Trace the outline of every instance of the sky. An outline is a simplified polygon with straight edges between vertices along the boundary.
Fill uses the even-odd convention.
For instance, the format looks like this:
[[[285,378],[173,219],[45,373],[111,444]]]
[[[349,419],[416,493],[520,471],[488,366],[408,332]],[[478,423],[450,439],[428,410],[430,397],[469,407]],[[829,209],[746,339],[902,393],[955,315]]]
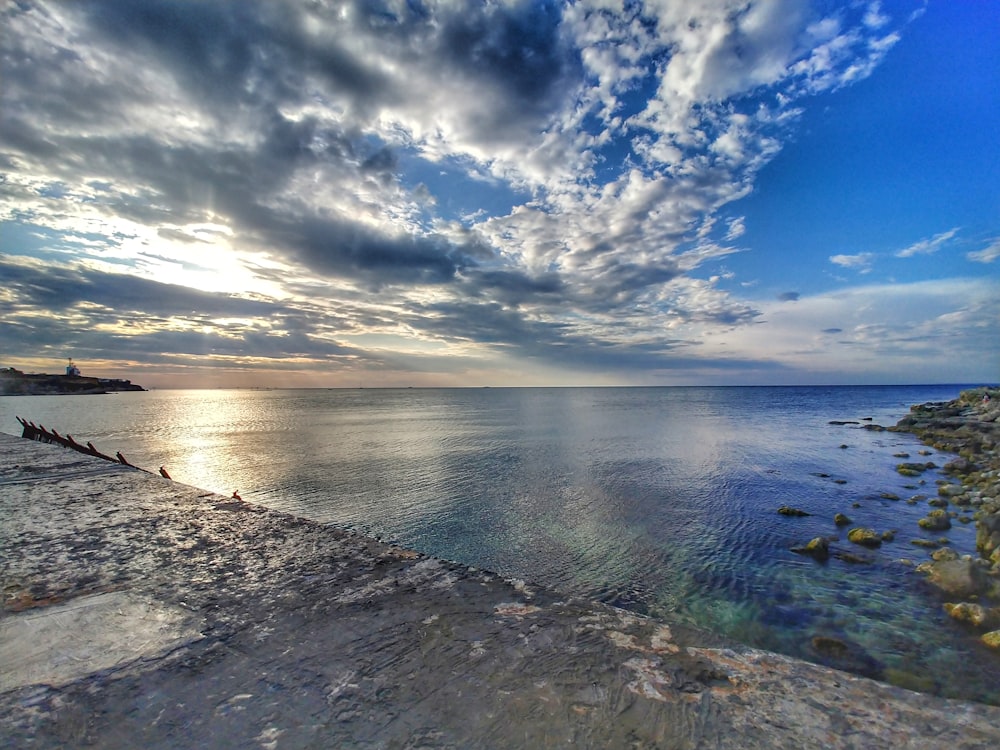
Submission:
[[[991,0],[897,0],[877,2],[702,0],[515,2],[264,0],[18,2],[0,6],[0,366],[59,373],[71,357],[85,375],[128,378],[147,387],[295,387],[979,383],[1000,381],[1000,6]]]

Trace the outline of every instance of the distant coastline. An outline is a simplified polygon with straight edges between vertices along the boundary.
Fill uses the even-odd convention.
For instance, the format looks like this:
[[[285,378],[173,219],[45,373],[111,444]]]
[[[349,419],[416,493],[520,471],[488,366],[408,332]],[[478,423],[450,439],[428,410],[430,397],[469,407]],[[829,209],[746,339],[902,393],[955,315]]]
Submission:
[[[87,377],[79,375],[35,374],[27,374],[14,368],[0,368],[0,395],[74,395],[103,394],[130,391],[145,391],[146,389],[128,380]]]

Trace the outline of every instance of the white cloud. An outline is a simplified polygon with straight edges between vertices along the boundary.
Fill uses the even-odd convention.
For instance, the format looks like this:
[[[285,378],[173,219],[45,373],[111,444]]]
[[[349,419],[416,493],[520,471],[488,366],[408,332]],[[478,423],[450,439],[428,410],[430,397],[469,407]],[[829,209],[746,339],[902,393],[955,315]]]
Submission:
[[[992,240],[989,245],[981,250],[968,253],[966,257],[972,261],[983,263],[991,263],[1000,258],[1000,237]]]
[[[908,258],[917,255],[928,255],[933,253],[955,236],[958,231],[958,227],[938,234],[929,239],[922,240],[896,253],[896,257],[903,258]]]
[[[737,217],[729,221],[728,228],[725,238],[726,240],[731,241],[738,238],[744,234],[746,230],[745,223],[745,217]]]
[[[860,377],[889,382],[964,382],[968,379],[992,380],[1000,367],[1000,352],[995,345],[994,322],[1000,318],[1000,301],[990,280],[957,278],[912,283],[856,286],[822,294],[800,295],[792,307],[780,300],[757,300],[761,314],[757,325],[705,339],[706,355],[726,352],[735,357],[756,357],[764,361],[782,362],[802,374],[813,372],[837,382],[856,382]]]
[[[829,258],[830,262],[845,268],[854,269],[861,273],[869,273],[872,269],[872,264],[875,258],[875,254],[868,252],[856,254],[840,254],[834,255]]]
[[[396,4],[377,13],[367,3],[313,4],[266,2],[188,4],[182,12],[155,0],[139,4],[95,1],[87,4],[43,3],[9,11],[5,41],[18,68],[4,78],[0,151],[17,168],[6,180],[4,218],[29,217],[29,223],[67,238],[81,260],[207,289],[253,293],[294,301],[307,317],[350,309],[351,326],[399,336],[401,320],[408,335],[492,349],[550,341],[603,352],[626,344],[653,352],[666,329],[677,333],[664,348],[687,346],[702,335],[746,326],[759,317],[757,307],[694,275],[705,263],[738,251],[724,244],[744,235],[744,218],[720,219],[722,209],[751,192],[758,171],[777,154],[804,97],[868,74],[894,40],[876,3],[819,17],[798,0],[617,3],[597,0],[565,4]],[[832,256],[832,263],[868,272],[874,255]],[[190,227],[219,226],[225,231],[192,244]],[[487,196],[478,206],[466,203],[467,192]]]

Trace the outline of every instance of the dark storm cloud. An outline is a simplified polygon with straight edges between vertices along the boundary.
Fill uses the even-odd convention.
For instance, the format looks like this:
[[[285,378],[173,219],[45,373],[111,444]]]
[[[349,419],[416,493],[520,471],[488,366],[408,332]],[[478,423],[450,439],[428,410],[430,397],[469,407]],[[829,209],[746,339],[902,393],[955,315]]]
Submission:
[[[80,9],[89,16],[89,26],[94,33],[112,44],[137,49],[174,73],[184,88],[209,98],[210,102],[220,103],[247,96],[249,88],[244,85],[272,56],[263,55],[262,50],[279,51],[268,42],[273,38],[275,25],[280,29],[283,16],[276,5],[268,9],[268,4],[241,0],[223,0],[201,3],[155,0],[144,2],[113,2],[90,0],[80,4]],[[283,81],[281,76],[268,81]]]
[[[114,216],[153,226],[206,221],[210,211],[251,234],[260,248],[286,255],[317,273],[355,279],[373,289],[389,284],[441,284],[491,253],[480,243],[453,244],[443,237],[374,227],[343,216],[305,212],[273,200],[299,171],[321,166],[351,183],[350,175],[371,176],[384,187],[392,184],[399,161],[390,149],[361,149],[349,122],[337,126],[308,117],[292,120],[279,111],[283,102],[302,103],[310,93],[301,89],[307,72],[319,73],[333,95],[362,97],[370,103],[395,97],[390,83],[371,71],[367,62],[339,47],[335,35],[313,38],[306,30],[305,15],[312,11],[329,21],[339,14],[339,6],[291,6],[254,2],[191,3],[162,0],[128,3],[88,0],[71,7],[87,21],[86,31],[105,48],[141,52],[150,70],[167,75],[224,125],[237,105],[259,135],[251,142],[200,143],[97,128],[97,132],[42,134],[16,112],[0,121],[5,145],[44,162],[70,184],[80,172],[108,176],[96,201]],[[453,70],[504,92],[486,119],[524,118],[526,111],[556,107],[550,95],[568,65],[558,40],[559,8],[552,3],[526,3],[513,7],[469,7],[435,20],[412,4],[401,16],[376,12],[371,4],[359,3],[352,9],[369,34],[399,40],[398,56],[436,59],[442,70]],[[58,49],[42,60],[27,45],[14,56],[18,81],[35,117],[42,113],[47,121],[84,123],[81,113],[90,112],[89,125],[115,121],[131,95],[153,97],[156,91],[117,89],[78,71],[80,59],[72,50]],[[42,77],[42,70],[55,60],[64,76]],[[170,226],[156,230],[164,237],[183,238]],[[532,282],[540,293],[549,282]]]
[[[844,329],[838,328],[828,328],[820,331],[825,334],[835,334],[842,333]]]
[[[473,263],[463,248],[454,246],[444,238],[416,236],[404,233],[388,235],[356,222],[315,217],[301,218],[262,214],[265,219],[258,228],[267,232],[271,240],[278,242],[298,260],[315,272],[323,275],[354,278],[374,290],[391,284],[439,284],[451,281],[458,270]]]
[[[591,310],[605,310],[633,302],[639,294],[651,287],[660,285],[677,278],[682,275],[674,262],[670,261],[652,264],[648,263],[637,263],[620,256],[613,256],[605,261],[599,271],[581,285],[581,302]]]
[[[417,3],[410,3],[399,13],[386,12],[370,2],[315,3],[299,6],[249,0],[219,0],[208,3],[192,3],[181,0],[146,0],[137,3],[91,0],[83,4],[93,30],[108,42],[140,49],[173,73],[184,88],[210,98],[208,106],[265,98],[275,101],[304,98],[307,75],[319,75],[330,95],[349,102],[359,115],[376,110],[380,102],[399,102],[413,95],[343,42],[361,30],[373,40],[391,44],[400,63],[419,61],[501,90],[505,100],[479,114],[483,121],[496,125],[524,118],[527,111],[538,113],[552,111],[561,92],[557,85],[568,73],[581,74],[577,53],[559,42],[560,7],[553,2],[527,2],[510,5],[467,4],[437,9],[435,18]],[[317,37],[308,32],[310,14],[319,18],[334,31]]]
[[[559,40],[560,8],[553,2],[525,2],[510,7],[494,6],[481,13],[457,13],[450,16],[443,25],[440,40],[444,61],[476,78],[492,80],[509,94],[513,104],[523,107],[549,107],[557,83],[564,77],[568,68],[579,64],[574,55],[569,54]],[[503,113],[497,113],[498,118],[503,119]]]
[[[211,151],[185,147],[166,148],[146,137],[114,141],[89,140],[85,159],[98,169],[113,158],[121,168],[131,169],[131,180],[156,188],[151,195],[118,195],[104,199],[115,215],[143,223],[203,221],[206,208],[223,213],[259,238],[259,243],[286,253],[315,272],[325,275],[356,279],[374,288],[387,284],[438,284],[452,279],[457,270],[473,263],[472,257],[486,252],[483,246],[470,243],[458,247],[442,237],[386,233],[371,226],[346,219],[297,214],[258,203],[258,199],[277,189],[299,163],[315,160],[315,154],[302,145],[310,139],[310,123],[290,124],[278,116],[273,122],[263,152]],[[390,156],[374,155],[371,170],[380,170],[391,164]]]
[[[390,184],[395,177],[395,174],[398,167],[398,160],[390,148],[382,148],[369,156],[360,164],[360,171],[364,174],[371,175],[383,184]]]
[[[787,302],[791,302],[798,301],[800,297],[800,292],[783,292],[778,295],[777,298],[780,301]]]
[[[548,273],[533,277],[523,271],[512,269],[485,269],[469,273],[464,280],[463,290],[472,297],[496,299],[506,305],[515,306],[527,301],[555,300],[566,289],[558,274]]]

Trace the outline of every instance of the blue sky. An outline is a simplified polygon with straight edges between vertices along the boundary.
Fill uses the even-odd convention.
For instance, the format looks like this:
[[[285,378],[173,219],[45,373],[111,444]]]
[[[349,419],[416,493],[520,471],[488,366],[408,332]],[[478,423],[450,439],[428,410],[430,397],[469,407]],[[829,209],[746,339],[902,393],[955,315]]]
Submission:
[[[71,356],[86,374],[127,378],[149,386],[405,386],[989,382],[1000,380],[1000,150],[994,144],[1000,97],[1000,6],[991,2],[732,0],[637,2],[187,2],[20,2],[0,11],[0,365],[54,372]]]

